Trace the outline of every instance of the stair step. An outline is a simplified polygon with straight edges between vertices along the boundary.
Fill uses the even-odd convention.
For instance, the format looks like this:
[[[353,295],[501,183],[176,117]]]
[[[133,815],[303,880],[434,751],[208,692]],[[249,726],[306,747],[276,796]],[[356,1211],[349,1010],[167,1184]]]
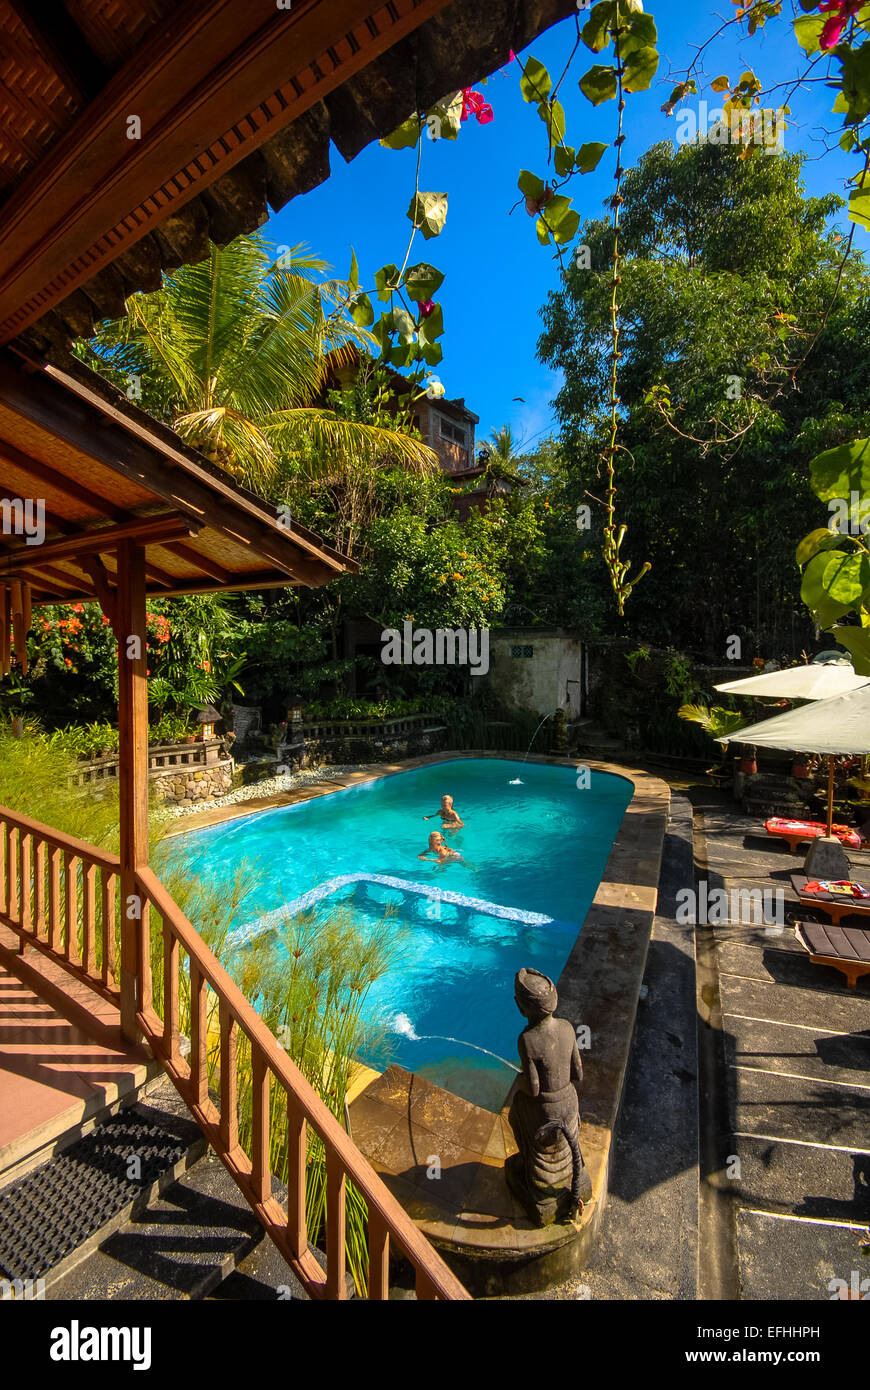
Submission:
[[[205,1156],[112,1234],[49,1295],[56,1299],[161,1300],[201,1299],[214,1290],[265,1237],[261,1227],[217,1157],[208,1150]]]
[[[121,1226],[47,1294],[51,1300],[201,1300],[308,1301],[308,1295],[265,1233],[236,1185],[211,1149],[174,1183],[164,1189],[151,1205]],[[286,1188],[273,1178],[273,1196],[286,1202]],[[325,1267],[325,1256],[310,1245],[313,1256]],[[354,1289],[348,1280],[348,1297]]]
[[[206,1141],[184,1107],[174,1103],[175,1093],[164,1095],[124,1107],[48,1161],[0,1189],[0,1270],[8,1279],[43,1280],[48,1291],[134,1213],[142,1209],[206,1149]],[[138,1171],[129,1161],[138,1157]]]

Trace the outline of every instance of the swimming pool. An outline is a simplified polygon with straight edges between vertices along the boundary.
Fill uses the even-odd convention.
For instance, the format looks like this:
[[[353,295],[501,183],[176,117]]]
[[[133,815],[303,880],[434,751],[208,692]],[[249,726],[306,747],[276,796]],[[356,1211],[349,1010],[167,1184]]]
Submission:
[[[411,942],[398,967],[373,985],[365,1008],[369,1022],[383,1025],[390,1045],[361,1059],[380,1069],[391,1060],[480,1105],[498,1110],[509,1088],[517,1062],[516,1041],[522,1022],[513,1001],[513,978],[520,966],[533,966],[557,980],[593,898],[634,786],[626,778],[593,771],[589,787],[578,788],[575,769],[497,759],[458,759],[432,765],[178,837],[170,843],[189,874],[229,881],[242,861],[256,861],[260,870],[247,933],[256,933],[302,908],[326,915],[340,902],[364,929],[388,916]],[[418,859],[440,817],[424,823],[422,817],[437,811],[443,793],[449,793],[466,827],[446,838],[464,857],[443,867]]]

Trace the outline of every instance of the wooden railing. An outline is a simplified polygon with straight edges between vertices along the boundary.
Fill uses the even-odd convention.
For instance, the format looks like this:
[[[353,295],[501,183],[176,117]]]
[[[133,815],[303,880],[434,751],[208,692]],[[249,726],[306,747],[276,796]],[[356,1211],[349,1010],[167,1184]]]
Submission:
[[[253,1211],[310,1296],[328,1299],[346,1298],[345,1219],[347,1182],[352,1182],[368,1206],[368,1299],[388,1298],[390,1250],[404,1255],[414,1268],[417,1298],[463,1300],[470,1296],[383,1183],[152,871],[145,867],[135,873],[136,903],[127,902],[126,929],[136,932],[137,1022],[145,1037]],[[120,946],[116,891],[121,862],[115,857],[0,806],[0,920],[17,933],[22,944],[32,944],[107,999],[120,1003],[114,963]],[[325,1271],[310,1250],[306,1219],[306,1189],[309,1129],[324,1147],[326,1168]],[[288,1173],[286,1209],[273,1193],[271,1151],[276,1131],[287,1138]],[[209,1089],[209,1029],[218,1038],[220,1080],[213,1096]],[[240,1136],[239,1061],[247,1061],[245,1143]],[[189,1017],[189,1050],[182,1029],[182,1016]]]
[[[0,806],[0,920],[18,934],[22,949],[28,943],[59,963],[66,971],[117,1005],[121,1001],[117,968],[118,946],[116,899],[120,872],[120,858]]]

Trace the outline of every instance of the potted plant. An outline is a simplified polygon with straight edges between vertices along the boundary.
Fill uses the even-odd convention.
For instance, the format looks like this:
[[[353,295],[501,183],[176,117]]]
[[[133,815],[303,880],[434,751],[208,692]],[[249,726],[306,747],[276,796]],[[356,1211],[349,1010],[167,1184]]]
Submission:
[[[755,746],[745,744],[743,753],[740,760],[740,771],[746,775],[753,775],[757,774],[757,758]]]
[[[689,722],[697,723],[714,739],[736,732],[749,721],[737,711],[715,706],[709,707],[698,704],[684,704],[678,711],[678,717]],[[716,785],[727,780],[729,776],[723,753],[722,763],[707,770],[707,774]]]

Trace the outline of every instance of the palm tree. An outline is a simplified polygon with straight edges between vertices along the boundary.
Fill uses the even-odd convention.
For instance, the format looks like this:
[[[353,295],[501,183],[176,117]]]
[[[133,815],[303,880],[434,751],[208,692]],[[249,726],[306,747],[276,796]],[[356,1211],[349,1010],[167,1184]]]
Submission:
[[[522,485],[525,481],[517,471],[519,456],[515,453],[512,429],[508,424],[496,429],[492,429],[489,440],[483,443],[482,454],[487,493],[490,497],[499,490],[499,484],[507,483],[512,487]]]
[[[320,404],[327,384],[327,353],[333,364],[351,359],[375,340],[350,317],[354,288],[346,281],[320,279],[329,266],[300,245],[275,258],[263,238],[241,237],[222,250],[213,245],[206,261],[176,270],[156,293],[132,295],[125,319],[104,323],[93,340],[80,346],[79,356],[117,381],[154,414],[170,423],[183,439],[261,493],[276,479],[282,454],[303,443],[308,477],[337,483],[360,469],[399,464],[416,472],[435,470],[438,461],[430,449],[401,430],[346,420]]]
[[[490,439],[486,445],[488,452],[498,457],[506,466],[515,460],[514,441],[511,426],[505,425],[497,429],[492,429]]]
[[[736,711],[717,706],[709,707],[699,704],[684,704],[677,712],[679,718],[697,724],[713,739],[732,734],[751,722],[747,717]]]

